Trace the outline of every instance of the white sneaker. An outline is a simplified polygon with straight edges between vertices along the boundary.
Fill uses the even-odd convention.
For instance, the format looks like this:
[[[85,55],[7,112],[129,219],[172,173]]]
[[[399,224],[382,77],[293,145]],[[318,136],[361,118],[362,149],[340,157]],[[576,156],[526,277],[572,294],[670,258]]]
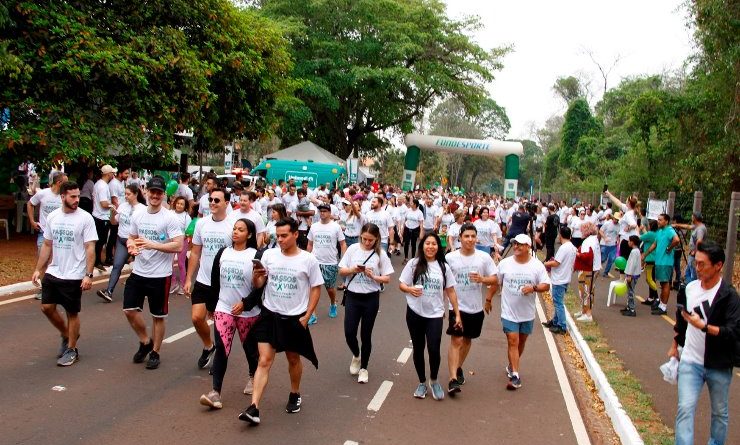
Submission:
[[[368,371],[365,369],[361,369],[359,370],[358,383],[367,383],[368,381]]]
[[[573,316],[577,318],[581,316],[582,314],[582,312],[580,311],[573,313]]]
[[[593,319],[591,314],[583,314],[576,318],[576,321],[583,322],[593,322]]]
[[[173,294],[179,291],[180,289],[180,288],[179,284],[175,284],[175,285],[171,287],[170,292],[170,294]]]
[[[251,395],[253,392],[253,379],[250,375],[249,377],[245,387],[243,391],[244,394]]]
[[[349,370],[351,375],[357,375],[360,371],[361,362],[360,357],[354,357],[353,355],[353,357],[350,364]]]

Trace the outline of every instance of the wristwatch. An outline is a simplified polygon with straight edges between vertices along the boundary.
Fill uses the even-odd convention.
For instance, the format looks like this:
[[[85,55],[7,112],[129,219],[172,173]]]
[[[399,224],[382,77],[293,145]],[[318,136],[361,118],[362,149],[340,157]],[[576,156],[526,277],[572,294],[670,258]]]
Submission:
[[[708,323],[705,323],[705,324],[701,329],[702,332],[707,333],[708,333]]]
[[[93,274],[92,272],[91,273],[87,273],[86,272],[85,277],[92,279],[93,278]]]

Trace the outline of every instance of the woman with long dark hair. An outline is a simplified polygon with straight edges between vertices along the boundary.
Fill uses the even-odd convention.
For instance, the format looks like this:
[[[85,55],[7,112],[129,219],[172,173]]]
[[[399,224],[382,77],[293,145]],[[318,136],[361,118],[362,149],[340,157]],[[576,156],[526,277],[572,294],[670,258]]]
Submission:
[[[246,218],[235,220],[232,235],[232,246],[222,248],[216,255],[211,275],[211,292],[219,297],[214,314],[214,332],[216,350],[212,367],[213,381],[212,390],[200,397],[200,404],[217,409],[223,407],[220,395],[234,336],[238,332],[241,344],[244,345],[249,332],[259,318],[260,310],[259,305],[245,312],[245,300],[253,289],[252,274],[253,270],[252,261],[257,251],[256,231],[254,223]]]
[[[454,328],[462,329],[462,323],[456,294],[454,288],[456,281],[451,269],[446,263],[440,240],[436,233],[431,232],[424,235],[420,241],[418,255],[406,264],[400,276],[400,290],[405,293],[407,303],[406,320],[413,347],[413,359],[419,382],[414,394],[415,398],[425,398],[427,393],[424,352],[425,346],[428,352],[432,395],[435,400],[444,399],[444,391],[437,378],[441,361],[440,348],[445,308],[445,295],[449,300],[455,315]]]
[[[407,264],[408,260],[409,247],[411,247],[412,253],[412,258],[416,257],[417,253],[416,249],[418,240],[422,229],[422,224],[425,216],[420,208],[420,203],[418,199],[412,199],[410,202],[410,207],[405,216],[403,241],[404,239],[404,259],[403,264]]]
[[[372,346],[371,341],[374,324],[379,308],[379,300],[381,285],[390,283],[390,276],[394,271],[389,257],[380,247],[381,232],[376,224],[368,223],[361,228],[360,242],[348,247],[339,264],[339,273],[348,280],[344,294],[345,316],[344,325],[345,339],[353,355],[350,365],[350,375],[358,375],[358,383],[368,383],[368,364]],[[361,347],[358,343],[357,338],[358,329],[360,325]]]
[[[271,218],[266,225],[266,229],[264,236],[263,245],[272,248],[277,246],[276,229],[275,223],[287,217],[287,212],[284,204],[277,203],[272,205],[271,214]]]

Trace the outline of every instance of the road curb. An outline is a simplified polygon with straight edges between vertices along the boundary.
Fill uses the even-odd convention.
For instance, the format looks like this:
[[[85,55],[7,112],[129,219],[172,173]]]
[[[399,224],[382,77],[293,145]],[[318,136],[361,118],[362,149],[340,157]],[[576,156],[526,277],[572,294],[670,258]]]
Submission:
[[[0,297],[2,297],[17,293],[34,291],[38,289],[31,281],[26,281],[0,287]],[[106,272],[102,272],[96,268],[93,270],[94,278],[109,276],[112,267],[106,267]],[[122,273],[125,273],[131,270],[131,264],[126,264],[122,269]]]
[[[574,340],[575,344],[598,391],[599,396],[603,402],[608,415],[615,431],[624,445],[640,445],[644,444],[634,424],[623,408],[617,396],[586,342],[583,338],[575,322],[569,313],[566,310],[566,320],[569,333]]]

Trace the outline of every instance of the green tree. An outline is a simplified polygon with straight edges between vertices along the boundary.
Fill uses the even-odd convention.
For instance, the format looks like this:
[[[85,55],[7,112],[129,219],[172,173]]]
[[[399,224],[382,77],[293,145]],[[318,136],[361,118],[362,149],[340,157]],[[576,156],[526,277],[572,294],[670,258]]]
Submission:
[[[601,129],[601,125],[593,116],[585,99],[576,99],[570,105],[565,115],[561,139],[561,151],[559,155],[559,164],[561,168],[572,168],[576,155],[579,141],[581,137],[600,133]]]
[[[564,101],[565,105],[569,105],[574,101],[578,99],[586,99],[586,90],[579,79],[573,76],[569,76],[567,77],[559,77],[556,81],[552,88],[557,97]]]

